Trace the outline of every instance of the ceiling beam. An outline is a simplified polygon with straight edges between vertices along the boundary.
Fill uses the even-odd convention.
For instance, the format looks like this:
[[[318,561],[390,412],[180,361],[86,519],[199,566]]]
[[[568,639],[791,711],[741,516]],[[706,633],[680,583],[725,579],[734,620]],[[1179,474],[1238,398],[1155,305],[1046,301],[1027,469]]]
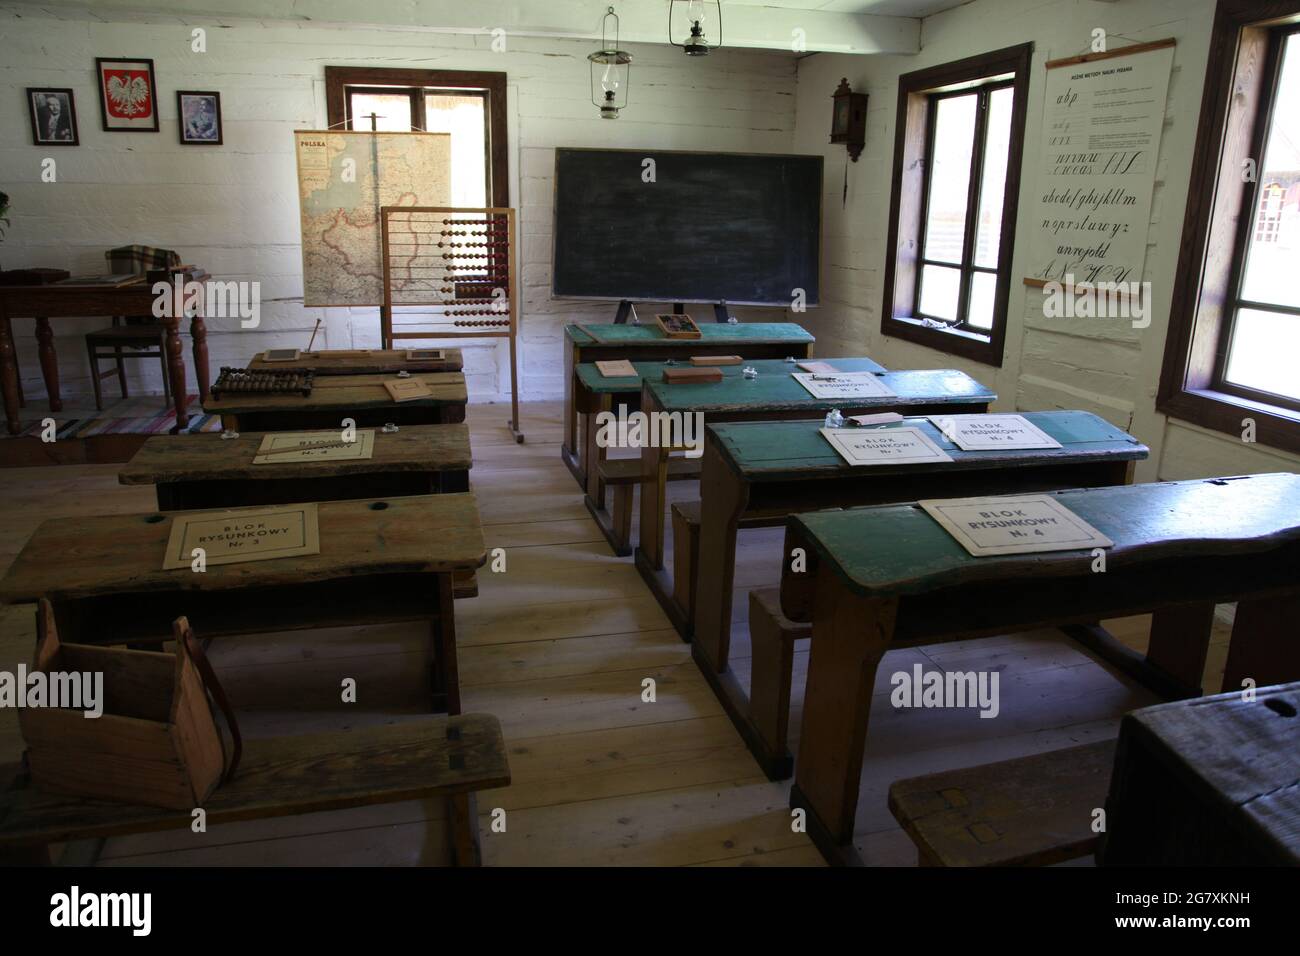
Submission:
[[[288,21],[331,27],[379,27],[463,34],[489,34],[498,27],[508,35],[599,40],[602,17],[609,3],[596,0],[369,0],[98,0],[40,0],[29,5],[55,14],[84,12],[101,19],[233,20]],[[919,51],[920,19],[731,4],[723,0],[723,46],[788,52],[893,53],[911,54]],[[620,18],[620,43],[668,43],[668,0],[627,0],[613,4]],[[684,2],[674,12],[675,39],[680,41],[687,32]],[[716,13],[711,2],[705,31],[712,41],[717,39]],[[27,4],[21,2],[3,4],[13,10]]]

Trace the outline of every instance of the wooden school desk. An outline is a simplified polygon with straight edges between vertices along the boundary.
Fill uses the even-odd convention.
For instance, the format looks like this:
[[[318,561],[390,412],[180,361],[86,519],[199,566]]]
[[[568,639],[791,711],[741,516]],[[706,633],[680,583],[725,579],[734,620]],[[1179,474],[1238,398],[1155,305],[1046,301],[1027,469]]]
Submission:
[[[216,434],[150,437],[119,473],[119,482],[126,485],[154,485],[160,511],[224,507],[237,507],[369,497],[373,498],[469,491],[468,471],[472,464],[468,428],[463,424],[401,426],[396,434],[374,429],[373,455],[370,459],[294,461],[252,464],[266,433],[242,431],[237,439],[225,439]],[[342,432],[333,430],[314,440],[337,440]]]
[[[1024,418],[1063,445],[1060,449],[962,451],[926,418],[909,418],[884,428],[915,426],[953,458],[953,462],[850,467],[820,433],[821,421],[739,422],[709,425],[706,434],[700,504],[699,549],[695,569],[693,652],[700,667],[762,767],[774,780],[788,776],[794,760],[785,748],[784,734],[774,741],[754,724],[749,700],[728,667],[738,527],[784,526],[786,515],[832,508],[942,498],[1128,484],[1134,463],[1147,457],[1148,449],[1136,439],[1089,412],[1078,411],[1022,412]],[[771,701],[763,701],[763,713],[771,709]]]
[[[671,384],[651,378],[643,379],[642,410],[651,414],[658,411],[702,414],[706,423],[745,420],[762,421],[823,418],[831,409],[839,409],[845,416],[891,411],[914,415],[984,413],[997,395],[959,370],[915,370],[883,372],[879,376],[895,395],[853,399],[817,399],[792,377],[788,363],[774,362],[764,364],[747,363],[759,369],[758,379],[744,380],[741,366],[724,367],[722,382]],[[639,571],[679,630],[688,627],[672,595],[672,585],[664,573],[664,519],[669,448],[648,447],[641,449],[641,468],[639,541],[633,553]]]
[[[0,602],[34,603],[43,596],[52,602],[61,636],[69,643],[149,643],[168,639],[173,619],[186,615],[199,637],[405,621],[427,621],[435,660],[433,709],[459,713],[452,576],[478,568],[487,560],[476,501],[473,494],[444,494],[386,499],[325,502],[318,504],[320,554],[206,567],[206,571],[161,570],[174,513],[48,519],[37,528],[0,583]],[[221,515],[220,509],[186,514]]]
[[[627,489],[627,500],[616,503],[616,514],[612,519],[606,508],[606,468],[630,468],[631,462],[626,459],[617,460],[618,465],[608,461],[607,449],[597,446],[597,414],[614,411],[617,405],[626,405],[631,410],[639,409],[642,378],[662,378],[664,368],[674,367],[662,361],[633,362],[637,375],[622,377],[605,377],[594,363],[582,363],[575,368],[575,404],[582,421],[581,469],[586,477],[585,504],[617,556],[631,553],[628,532],[631,512],[617,513],[630,506],[630,488]],[[882,372],[886,369],[869,357],[837,358],[830,361],[838,370],[848,372],[859,371]],[[762,374],[786,373],[798,366],[781,360],[748,360],[741,365],[755,367]],[[674,460],[674,478],[698,477],[698,459]]]
[[[1191,686],[1199,685],[1210,634],[1203,628],[1184,631],[1177,625],[1217,603],[1238,602],[1223,687],[1238,690],[1247,677],[1262,685],[1300,678],[1300,643],[1294,639],[1294,622],[1300,615],[1300,474],[1273,474],[1051,492],[1058,501],[1116,543],[1107,550],[1105,573],[1094,573],[1092,550],[973,558],[918,505],[895,505],[794,515],[788,519],[785,549],[805,547],[809,564],[802,574],[783,566],[781,606],[788,619],[812,624],[811,651],[791,807],[806,809],[810,836],[832,862],[854,862],[853,831],[875,671],[888,649],[1050,626],[1087,627],[1108,618],[1154,613],[1148,665]]]
[[[1214,697],[1153,706],[1128,713],[1121,723],[1114,766],[1106,801],[1107,825],[1098,854],[1099,864],[1129,866],[1300,866],[1300,728],[1300,682],[1276,686],[1257,688],[1252,700],[1245,698],[1240,688]]]
[[[410,372],[459,372],[463,370],[463,350],[456,348],[444,348],[442,359],[408,359],[406,349],[349,350],[345,349],[302,351],[298,358],[288,361],[266,361],[264,352],[257,353],[248,364],[249,369],[313,369],[317,377],[328,375],[374,374],[393,373],[404,370]]]
[[[747,359],[794,357],[798,359],[811,358],[815,338],[796,323],[700,323],[701,339],[668,339],[652,320],[639,325],[617,324],[569,325],[564,330],[564,385],[565,389],[564,434],[561,449],[562,458],[585,491],[587,483],[585,465],[580,459],[574,400],[576,388],[575,370],[580,364],[604,360],[662,361],[671,358],[685,363],[693,355],[737,354]]]
[[[204,401],[205,412],[221,415],[223,427],[234,430],[273,431],[339,428],[344,418],[352,418],[358,427],[381,426],[386,423],[406,424],[443,424],[464,422],[467,394],[464,377],[461,372],[421,373],[411,377],[424,380],[431,388],[432,396],[396,403],[382,384],[396,377],[386,374],[362,375],[336,375],[317,377],[310,396],[287,395],[231,394]]]
[[[9,435],[20,433],[17,360],[12,343],[12,319],[34,316],[42,371],[52,412],[62,411],[54,337],[49,320],[53,318],[77,318],[103,316],[152,316],[156,297],[148,280],[112,289],[59,283],[36,286],[0,286],[0,384]],[[188,424],[186,375],[179,335],[180,324],[185,318],[183,296],[162,319],[167,328],[166,349],[170,388],[176,416],[175,433]],[[209,385],[209,362],[205,323],[200,307],[189,322],[200,402],[207,398]],[[211,277],[204,273],[188,281],[203,283]]]

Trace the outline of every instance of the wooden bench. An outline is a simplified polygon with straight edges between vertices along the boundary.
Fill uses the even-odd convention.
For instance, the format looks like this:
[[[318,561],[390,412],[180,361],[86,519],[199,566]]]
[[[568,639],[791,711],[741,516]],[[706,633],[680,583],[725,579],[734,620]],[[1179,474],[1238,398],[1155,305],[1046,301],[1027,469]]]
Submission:
[[[382,383],[396,379],[394,375],[385,374],[321,376],[316,379],[310,395],[241,393],[210,397],[202,404],[206,413],[221,415],[223,428],[236,431],[274,431],[340,428],[345,417],[352,419],[358,428],[378,427],[390,422],[398,425],[451,424],[464,422],[467,393],[463,372],[416,373],[410,378],[424,380],[432,395],[399,403],[394,401]]]
[[[61,635],[69,642],[92,644],[148,644],[170,638],[172,620],[184,615],[204,637],[408,621],[427,623],[433,662],[431,704],[435,711],[459,713],[459,690],[454,619],[455,574],[472,572],[487,561],[476,500],[472,494],[443,494],[378,500],[349,500],[317,503],[320,553],[246,563],[211,565],[203,572],[161,569],[173,519],[183,512],[48,519],[37,528],[0,583],[0,601],[31,604],[46,596],[53,606]],[[222,511],[184,512],[211,515]]]
[[[1115,763],[1107,801],[1107,828],[1097,855],[1099,864],[1129,866],[1298,866],[1300,859],[1300,682],[1257,688],[1248,700],[1239,687],[1227,694],[1143,708],[1126,715],[1121,723]],[[1294,602],[1286,619],[1278,622],[1295,645],[1297,616]],[[1238,606],[1238,620],[1254,610]]]
[[[584,503],[604,535],[614,554],[621,557],[632,554],[631,527],[634,493],[643,480],[640,458],[605,459],[597,463],[596,473],[601,483],[612,489],[612,505],[608,518],[591,494],[584,495]],[[667,481],[696,480],[699,476],[699,459],[669,458],[667,469]]]
[[[685,361],[696,355],[736,354],[748,359],[811,358],[815,338],[796,323],[745,323],[735,324],[701,323],[701,339],[668,339],[656,325],[609,324],[567,325],[564,330],[564,431],[561,447],[561,458],[582,488],[587,489],[595,457],[590,456],[585,442],[579,443],[578,423],[581,418],[585,426],[601,406],[600,399],[592,396],[577,372],[581,366],[597,361],[622,359],[661,363],[666,360]],[[617,383],[611,393],[633,405],[640,391],[640,378]]]
[[[1094,831],[1104,807],[1115,751],[1115,740],[1107,741],[897,781],[889,787],[888,808],[916,846],[920,866],[1036,866],[1051,865],[1092,854],[1102,835]]]
[[[759,746],[751,745],[751,751],[771,780],[787,779],[793,771],[793,757],[788,747],[794,649],[794,642],[811,638],[811,624],[792,622],[781,613],[779,588],[752,589],[749,593],[749,630],[751,645],[751,684],[749,700],[749,721]]]
[[[1247,677],[1261,685],[1300,679],[1300,645],[1293,630],[1300,615],[1300,474],[1270,474],[1049,492],[1062,505],[1115,542],[1105,553],[1105,571],[1098,570],[1092,550],[973,557],[918,505],[894,505],[795,515],[788,518],[785,551],[803,547],[808,567],[783,567],[781,605],[785,617],[812,625],[811,651],[791,806],[806,810],[809,834],[830,860],[854,863],[853,832],[876,668],[889,649],[1151,613],[1153,633],[1164,633],[1139,664],[1181,687],[1199,683],[1209,639],[1209,629],[1173,630],[1169,620],[1202,619],[1206,605],[1238,603],[1225,669],[1224,689],[1239,688]]]
[[[380,726],[309,735],[246,740],[237,774],[212,793],[203,806],[208,827],[235,822],[432,798],[446,798],[453,863],[476,866],[480,861],[475,791],[508,786],[511,778],[499,721],[491,715],[469,714],[398,721]],[[191,827],[192,812],[97,800],[37,790],[20,769],[9,788],[0,793],[0,863],[49,863],[49,844]],[[15,767],[0,768],[0,780],[12,775]]]

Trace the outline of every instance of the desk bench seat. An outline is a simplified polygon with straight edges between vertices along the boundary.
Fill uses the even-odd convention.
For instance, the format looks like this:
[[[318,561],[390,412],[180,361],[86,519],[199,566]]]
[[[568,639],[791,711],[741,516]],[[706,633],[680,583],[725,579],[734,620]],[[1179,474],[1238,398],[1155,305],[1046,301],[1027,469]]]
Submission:
[[[1102,836],[1092,830],[1096,810],[1105,806],[1116,746],[1112,740],[1015,759],[896,781],[889,787],[888,808],[917,847],[919,866],[1032,866],[1049,865],[1090,855]]]
[[[449,824],[455,864],[476,866],[479,861],[474,792],[509,785],[510,773],[499,721],[492,715],[469,715],[425,718],[381,726],[310,735],[245,740],[242,760],[235,776],[212,793],[203,806],[210,825],[439,797],[450,798]],[[35,789],[22,771],[0,796],[0,862],[48,862],[48,844],[190,827],[192,812],[63,795]]]
[[[613,489],[611,509],[607,520],[601,513],[603,505],[588,494],[585,499],[586,506],[599,525],[616,556],[626,556],[632,553],[630,541],[633,494],[637,485],[643,483],[642,462],[640,458],[606,459],[597,462],[597,471],[600,483]],[[667,481],[696,480],[700,475],[700,460],[676,456],[667,460]]]

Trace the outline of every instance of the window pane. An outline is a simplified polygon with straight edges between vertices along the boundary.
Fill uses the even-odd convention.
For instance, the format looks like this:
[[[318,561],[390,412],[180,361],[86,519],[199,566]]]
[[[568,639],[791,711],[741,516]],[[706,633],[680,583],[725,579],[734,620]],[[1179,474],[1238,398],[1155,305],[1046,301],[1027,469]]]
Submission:
[[[928,197],[923,254],[925,258],[960,264],[964,239],[978,94],[937,99],[932,165],[929,171]]]
[[[1256,310],[1239,310],[1235,324],[1225,374],[1227,382],[1300,400],[1300,377],[1295,374],[1295,357],[1300,354],[1300,317]]]
[[[1013,88],[1007,87],[993,91],[990,95],[977,227],[974,260],[977,265],[993,268],[997,267],[1000,244],[1000,234],[1010,141]]]
[[[1258,190],[1252,230],[1248,241],[1246,265],[1242,290],[1243,297],[1254,301],[1300,307],[1300,283],[1295,280],[1300,261],[1300,34],[1292,34],[1286,42],[1262,165],[1258,173]]]
[[[483,207],[488,205],[487,161],[486,154],[486,98],[478,95],[431,93],[425,95],[426,132],[443,132],[451,134],[452,188],[451,205],[465,207]]]
[[[973,272],[968,315],[966,321],[970,325],[980,329],[991,330],[993,325],[997,277],[994,273]]]
[[[919,300],[921,305],[919,311],[925,315],[955,321],[957,315],[960,287],[960,269],[926,265],[923,269]]]
[[[409,132],[411,128],[411,100],[407,93],[378,94],[355,92],[350,92],[350,115],[353,130],[371,130],[370,114],[377,114],[376,127],[379,131]]]

